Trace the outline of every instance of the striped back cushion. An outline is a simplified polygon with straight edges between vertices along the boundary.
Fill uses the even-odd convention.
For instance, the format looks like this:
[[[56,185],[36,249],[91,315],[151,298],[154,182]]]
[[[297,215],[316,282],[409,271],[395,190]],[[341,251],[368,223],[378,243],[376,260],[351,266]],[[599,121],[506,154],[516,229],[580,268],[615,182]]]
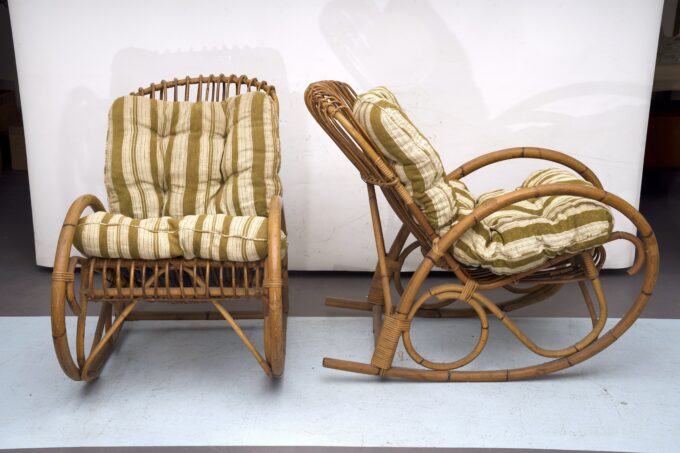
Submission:
[[[166,121],[159,130],[161,150],[164,156],[165,182],[164,180],[165,198],[163,214],[177,218],[187,215],[220,212],[220,204],[217,196],[223,184],[220,168],[224,153],[225,140],[227,136],[227,125],[226,102],[178,102],[156,101],[165,104],[167,109],[171,109],[171,115],[165,116]]]
[[[159,137],[164,131],[170,115],[169,104],[133,96],[125,96],[115,100],[110,110],[105,162],[105,183],[111,212],[135,218],[161,217],[163,211],[164,199],[163,179],[164,171],[164,153]]]
[[[607,240],[613,229],[613,218],[609,209],[597,201],[575,196],[550,196],[518,202],[491,214],[465,233],[454,245],[453,252],[457,260],[471,266],[481,266],[497,274],[515,274],[540,266],[551,258],[564,253],[576,253],[602,244]],[[547,169],[534,172],[523,182],[522,187],[534,187],[542,184],[563,183],[590,185],[587,181],[568,171],[560,169]],[[478,198],[477,204],[502,195],[506,190],[498,190],[484,194]],[[472,207],[460,206],[459,216],[468,215]],[[450,228],[446,227],[438,233],[443,234]]]
[[[432,227],[436,230],[449,224],[455,218],[457,209],[456,192],[463,187],[462,183],[448,181],[440,157],[426,138],[414,125],[400,106],[393,93],[384,87],[377,87],[359,96],[352,110],[357,120],[367,133],[383,155],[393,166],[396,173],[402,183],[424,213]]]
[[[281,184],[278,174],[280,166],[280,150],[277,107],[272,98],[262,92],[250,92],[227,99],[227,115],[229,119],[229,128],[222,165],[222,172],[225,179],[220,196],[222,212],[235,216],[267,216],[271,197],[281,194]]]
[[[268,215],[268,203],[272,196],[282,192],[278,173],[280,162],[280,150],[278,134],[278,118],[274,101],[263,92],[248,92],[220,102],[178,102],[155,100],[137,96],[125,96],[115,100],[110,112],[106,155],[105,178],[110,210],[136,219],[166,216],[177,218],[187,215],[223,213],[231,215]]]

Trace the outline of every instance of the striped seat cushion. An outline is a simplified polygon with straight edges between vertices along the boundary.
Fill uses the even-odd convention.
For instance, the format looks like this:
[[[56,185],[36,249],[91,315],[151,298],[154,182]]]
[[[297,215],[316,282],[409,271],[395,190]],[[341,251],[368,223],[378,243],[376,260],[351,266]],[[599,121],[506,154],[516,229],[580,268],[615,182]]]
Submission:
[[[400,106],[394,94],[384,87],[378,87],[358,96],[353,109],[354,115],[383,155],[392,165],[400,180],[435,230],[449,225],[456,216],[458,203],[457,194],[467,197],[465,186],[457,181],[448,181],[440,157],[427,139],[414,125]]]
[[[177,257],[183,255],[179,242],[179,221],[170,217],[164,217],[144,219],[135,219],[119,214],[112,214],[104,212],[96,212],[80,219],[75,231],[74,242],[75,247],[86,256],[93,257],[139,259],[160,259]]]
[[[178,102],[155,100],[138,96],[125,96],[115,100],[110,111],[106,154],[105,181],[111,212],[138,219],[168,216],[180,218],[186,215],[222,213],[232,215],[268,215],[268,204],[272,196],[282,193],[278,174],[280,163],[280,148],[278,136],[278,117],[275,103],[271,97],[262,92],[248,92],[220,102]]]
[[[221,261],[251,262],[265,258],[268,253],[268,218],[260,216],[231,216],[218,214],[216,215],[194,215],[184,217],[179,223],[179,239],[185,258],[192,258],[196,257]],[[284,252],[286,247],[285,234],[281,231],[282,243],[282,248]]]
[[[164,259],[182,257],[187,259],[200,258],[222,261],[250,262],[264,259],[268,254],[268,221],[266,217],[257,216],[199,215],[186,216],[179,220],[171,217],[152,218],[142,220],[104,212],[96,212],[80,219],[74,238],[74,244],[78,250],[86,256],[93,257],[137,259]],[[282,247],[285,253],[285,234],[281,231]]]
[[[608,207],[596,201],[576,196],[549,196],[518,202],[491,214],[465,233],[453,246],[453,254],[457,260],[470,266],[480,266],[500,275],[508,275],[523,272],[540,266],[550,259],[561,254],[579,252],[603,244],[612,232],[614,223],[612,215]],[[520,187],[533,187],[544,184],[563,183],[591,185],[579,176],[563,169],[547,169],[533,172]],[[477,199],[477,204],[506,193],[504,189],[484,194]],[[473,207],[460,205],[459,218],[471,212]],[[445,227],[438,232],[442,235],[451,227]]]

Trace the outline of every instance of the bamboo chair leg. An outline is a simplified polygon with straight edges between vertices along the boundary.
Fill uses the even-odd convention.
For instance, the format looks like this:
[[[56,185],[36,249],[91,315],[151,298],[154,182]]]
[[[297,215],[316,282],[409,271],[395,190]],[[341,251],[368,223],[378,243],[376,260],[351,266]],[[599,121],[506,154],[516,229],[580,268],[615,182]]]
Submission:
[[[382,327],[383,321],[383,307],[379,305],[373,305],[372,310],[373,328],[374,340],[374,344],[377,345]]]
[[[586,305],[593,327],[596,325],[598,318],[588,289],[584,281],[579,281],[578,283]]]
[[[89,356],[85,356],[85,335],[87,307],[86,297],[81,301],[77,319],[76,336],[76,361],[72,358],[68,341],[66,324],[65,301],[64,293],[59,291],[61,285],[57,282],[53,282],[52,319],[53,338],[55,349],[59,363],[67,376],[76,381],[84,380],[88,381],[96,378],[100,374],[104,364],[112,351],[125,318],[135,304],[128,305],[129,309],[111,325],[110,321],[112,314],[112,306],[107,302],[102,306],[93,338]],[[110,327],[106,328],[108,319]]]
[[[368,294],[366,300],[358,300],[330,297],[326,298],[325,304],[330,307],[351,309],[372,312],[375,305],[383,306],[384,302],[383,279],[380,272],[380,260],[376,264],[376,269],[373,274]],[[399,257],[405,245],[410,233],[406,226],[402,226],[395,237],[387,255],[384,255],[387,263],[396,263],[399,261]],[[388,265],[388,272],[389,276],[387,281],[391,283],[393,273],[389,269],[389,264]],[[382,237],[382,231],[380,230],[380,234]]]
[[[267,376],[272,376],[272,370],[267,362],[252,344],[245,334],[222,304],[217,301],[211,301],[212,303],[228,323],[248,349],[256,360],[260,365]]]
[[[325,301],[326,306],[337,308],[351,309],[365,311],[372,311],[374,306],[381,306],[384,304],[382,276],[379,268],[379,264],[376,264],[376,270],[374,271],[366,300],[360,300],[331,297],[327,297]]]
[[[281,377],[284,371],[287,319],[288,315],[286,311],[284,302],[287,298],[288,289],[287,284],[287,274],[284,274],[282,287],[270,288],[268,297],[264,302],[265,306],[263,310],[265,314],[264,319],[264,347],[266,360],[270,367],[272,377]]]
[[[113,343],[110,341],[113,337],[122,327],[127,317],[137,304],[137,299],[126,305],[126,306],[102,338],[93,349],[82,368],[81,374],[82,380],[92,380],[100,375],[102,366],[110,354],[113,348]],[[102,309],[106,313],[107,310]]]
[[[264,351],[267,363],[270,370],[269,376],[280,378],[284,373],[288,303],[288,284],[287,261],[282,252],[280,240],[280,231],[285,230],[285,219],[283,211],[281,198],[277,196],[272,199],[269,220],[268,257],[265,264],[265,276],[264,285],[267,290],[263,308],[264,316]]]

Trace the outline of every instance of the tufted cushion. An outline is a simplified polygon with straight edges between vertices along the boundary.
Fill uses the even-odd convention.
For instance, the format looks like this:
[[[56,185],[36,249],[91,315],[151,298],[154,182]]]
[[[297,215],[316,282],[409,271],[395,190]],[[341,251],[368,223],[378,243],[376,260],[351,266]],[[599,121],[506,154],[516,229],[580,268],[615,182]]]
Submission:
[[[111,212],[139,219],[162,216],[164,203],[163,172],[164,149],[163,139],[159,140],[159,135],[167,133],[162,126],[168,123],[169,104],[133,96],[125,96],[115,100],[110,110],[105,160],[105,183]]]
[[[256,216],[229,216],[221,214],[215,215],[196,215],[184,217],[179,223],[179,236],[180,244],[186,258],[192,258],[197,257],[215,260],[244,262],[255,261],[265,258],[268,253],[268,221],[266,217]],[[285,234],[281,232],[282,246],[285,251]]]
[[[83,255],[110,258],[145,259],[160,259],[177,257],[182,255],[178,237],[179,224],[178,220],[168,217],[164,217],[144,219],[135,219],[119,214],[112,214],[104,212],[96,212],[80,219],[74,237],[74,245]]]
[[[257,261],[265,258],[268,254],[268,218],[259,216],[230,216],[222,214],[210,215],[192,215],[177,219],[166,217],[146,219],[135,219],[118,214],[96,212],[80,219],[74,238],[74,245],[84,255],[93,257],[137,259],[165,259],[179,257],[190,259],[197,257],[214,260],[244,262]],[[285,234],[281,232],[282,246],[285,250]]]
[[[570,196],[554,196],[519,202],[492,214],[468,231],[454,244],[453,253],[457,260],[470,266],[481,266],[497,274],[515,274],[540,266],[551,258],[564,253],[574,253],[605,243],[613,228],[613,218],[607,206],[592,200]],[[503,194],[503,189],[482,195],[476,201],[463,182],[447,180],[440,158],[429,142],[407,117],[393,93],[383,87],[378,87],[358,96],[353,109],[354,115],[383,155],[393,166],[399,178],[426,216],[431,226],[443,236],[458,220],[472,211],[477,204]],[[526,179],[521,187],[531,187],[542,184],[558,183],[590,184],[579,177],[562,169],[549,169],[535,172]]]
[[[166,216],[177,218],[187,215],[213,213],[268,216],[268,204],[271,197],[282,192],[278,173],[280,162],[280,148],[278,136],[278,118],[274,101],[263,92],[248,92],[220,102],[178,102],[155,100],[137,96],[125,96],[115,100],[110,111],[105,170],[105,182],[111,211],[138,219]]]
[[[453,246],[453,254],[457,260],[471,266],[481,266],[497,274],[515,274],[540,266],[551,258],[564,253],[576,253],[604,243],[613,230],[613,218],[608,208],[597,201],[575,196],[549,196],[518,202],[491,214],[465,233]],[[579,176],[563,169],[547,169],[533,172],[520,187],[533,187],[544,184],[565,183],[591,185]],[[504,194],[506,190],[497,190],[482,195],[477,200],[477,204]],[[471,212],[472,207],[464,206],[459,209],[459,218]],[[439,231],[442,235],[451,227],[445,227]]]
[[[227,134],[227,125],[226,104],[222,102],[179,102],[155,101],[161,111],[166,110],[170,113],[162,117],[166,120],[159,123],[159,142],[163,156],[164,184],[164,201],[163,214],[176,218],[197,213],[209,213],[222,212],[219,194],[223,185],[221,167]]]
[[[417,204],[423,211],[432,227],[436,230],[450,224],[456,216],[459,201],[456,196],[468,197],[466,186],[458,181],[448,181],[440,157],[429,142],[410,120],[397,101],[395,96],[387,88],[378,87],[358,96],[353,109],[354,115],[384,156],[393,166],[398,177]]]
[[[236,216],[268,216],[268,203],[273,196],[281,194],[281,185],[278,173],[280,165],[280,149],[278,123],[278,115],[275,104],[271,97],[261,92],[250,92],[227,99],[227,115],[229,123],[229,131],[226,139],[224,156],[222,160],[222,171],[224,182],[220,196],[221,209],[218,213],[224,213]]]

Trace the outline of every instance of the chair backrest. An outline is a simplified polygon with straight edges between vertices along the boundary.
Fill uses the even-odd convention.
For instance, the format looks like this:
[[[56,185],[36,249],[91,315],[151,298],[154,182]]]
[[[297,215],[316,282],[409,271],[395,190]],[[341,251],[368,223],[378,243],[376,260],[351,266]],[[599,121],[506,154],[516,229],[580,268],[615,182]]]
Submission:
[[[280,147],[278,133],[278,100],[274,87],[265,82],[243,76],[209,75],[155,83],[115,100],[110,113],[105,174],[110,211],[136,218],[146,218],[163,216],[180,217],[184,215],[222,213],[233,215],[267,215],[270,198],[282,191],[278,173],[280,162]]]
[[[130,95],[146,96],[152,99],[180,101],[209,101],[216,102],[225,100],[229,97],[255,90],[264,92],[274,100],[278,110],[278,99],[274,85],[270,85],[265,81],[260,81],[256,78],[249,78],[244,75],[227,75],[221,74],[217,76],[213,75],[193,77],[187,77],[180,79],[175,78],[170,81],[163,80],[158,83],[152,83],[146,88],[141,87]]]
[[[305,102],[311,114],[355,166],[366,183],[379,186],[391,206],[400,219],[418,241],[424,250],[429,250],[434,240],[439,237],[427,220],[425,215],[415,202],[397,176],[392,166],[381,154],[366,132],[353,115],[353,108],[357,98],[355,91],[345,83],[337,81],[321,81],[310,84],[305,93]]]

